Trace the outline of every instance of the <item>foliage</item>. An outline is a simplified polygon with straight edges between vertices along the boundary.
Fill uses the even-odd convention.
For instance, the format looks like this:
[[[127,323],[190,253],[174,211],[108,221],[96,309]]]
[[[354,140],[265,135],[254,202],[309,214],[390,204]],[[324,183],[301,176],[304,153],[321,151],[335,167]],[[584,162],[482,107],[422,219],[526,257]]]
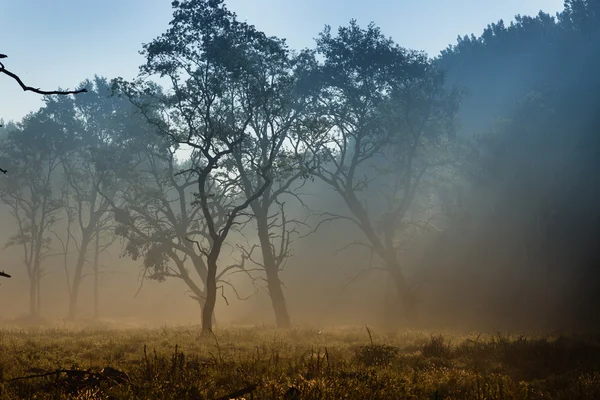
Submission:
[[[111,246],[115,239],[113,218],[109,210],[109,202],[116,193],[110,189],[109,174],[93,162],[97,152],[101,151],[117,136],[121,128],[118,123],[119,119],[124,117],[126,110],[122,101],[110,96],[110,86],[105,78],[96,77],[93,81],[82,82],[81,86],[89,89],[89,96],[71,98],[54,96],[45,99],[46,103],[45,111],[53,121],[61,125],[63,134],[70,140],[70,148],[60,154],[62,172],[62,206],[65,215],[66,225],[63,233],[54,228],[52,232],[62,248],[68,292],[70,298],[69,315],[71,319],[76,318],[81,284],[85,276],[84,268],[90,252],[95,241],[95,251],[94,278],[97,284],[99,273],[97,262],[99,254]],[[75,260],[69,259],[74,246],[76,255]],[[109,194],[108,198],[101,196],[103,192]]]
[[[272,87],[266,88],[262,74],[270,72],[261,63],[263,55],[267,55],[275,69],[279,68],[276,60],[281,60],[279,42],[265,35],[246,23],[238,22],[234,14],[227,10],[222,1],[191,0],[173,3],[174,11],[171,27],[164,34],[145,46],[143,53],[148,61],[141,68],[141,77],[133,85],[122,80],[115,82],[140,109],[162,136],[169,139],[175,144],[188,146],[192,149],[191,166],[186,172],[197,176],[197,200],[206,225],[208,242],[201,250],[207,264],[206,293],[203,316],[203,330],[210,331],[212,314],[216,300],[218,259],[231,229],[238,226],[240,215],[251,203],[263,194],[272,181],[271,171],[280,146],[279,133],[266,147],[266,151],[259,159],[249,158],[249,162],[257,173],[258,184],[252,189],[246,187],[251,193],[240,192],[240,171],[236,169],[232,154],[242,148],[252,135],[248,131],[254,115],[288,100],[285,96],[281,101],[275,94],[285,84],[286,77],[280,74],[281,80],[276,79]],[[145,84],[141,78],[157,74],[170,78],[173,91],[162,94],[151,85]],[[158,100],[154,102],[143,102],[141,95],[152,96]],[[222,194],[215,196],[215,190]]]
[[[465,203],[478,227],[464,241],[466,254],[477,247],[481,253],[496,252],[500,255],[489,262],[488,269],[500,268],[507,277],[510,270],[519,270],[519,282],[493,282],[497,288],[517,284],[521,287],[513,298],[532,305],[539,300],[549,317],[537,312],[539,319],[555,318],[553,310],[565,306],[574,310],[560,317],[587,326],[598,326],[600,320],[588,317],[598,300],[597,247],[594,243],[598,234],[598,207],[593,199],[597,198],[598,142],[598,102],[600,55],[599,2],[594,0],[570,0],[565,2],[565,9],[555,17],[542,13],[534,17],[519,16],[508,27],[501,22],[490,25],[480,37],[463,38],[443,52],[436,62],[448,71],[449,82],[463,86],[470,94],[459,110],[465,135],[475,134],[477,139],[467,173],[474,186]],[[545,292],[553,294],[551,299],[535,299],[539,292],[531,292],[530,287],[542,276],[546,280]],[[477,264],[483,261],[472,259],[466,264]],[[499,117],[493,125],[491,117]],[[449,258],[442,256],[445,264]]]
[[[341,27],[335,37],[328,26],[317,39],[317,52],[324,58],[320,67],[320,112],[329,128],[319,141],[308,146],[314,154],[310,164],[311,172],[338,194],[347,207],[349,214],[325,211],[320,224],[337,219],[351,221],[360,231],[366,240],[354,242],[368,249],[388,272],[398,291],[404,297],[405,311],[410,314],[414,304],[403,258],[403,250],[415,227],[428,228],[428,222],[438,214],[430,204],[423,204],[443,175],[452,176],[452,168],[461,156],[460,149],[452,134],[454,130],[454,116],[457,111],[459,92],[444,89],[444,76],[422,53],[403,49],[388,38],[372,23],[364,30],[353,20],[348,27]]]
[[[13,166],[14,173],[0,181],[0,198],[8,207],[16,223],[16,231],[5,244],[5,248],[15,246],[21,249],[23,256],[23,261],[30,284],[30,311],[33,316],[38,316],[41,308],[40,290],[41,280],[44,275],[43,260],[49,256],[52,242],[50,230],[60,218],[61,202],[56,190],[57,175],[61,162],[61,156],[70,146],[69,138],[62,134],[62,127],[50,118],[44,109],[27,116],[17,129],[7,132],[2,139],[1,161]]]

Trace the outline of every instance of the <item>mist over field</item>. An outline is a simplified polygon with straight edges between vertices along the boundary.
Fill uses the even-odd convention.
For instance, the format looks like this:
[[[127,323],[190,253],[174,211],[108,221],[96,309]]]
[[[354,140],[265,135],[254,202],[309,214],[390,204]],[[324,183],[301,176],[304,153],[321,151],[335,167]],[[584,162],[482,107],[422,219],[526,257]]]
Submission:
[[[9,399],[396,399],[600,399],[600,251],[600,178],[600,0],[501,1],[337,2],[186,0],[161,2],[107,0],[101,4],[68,1],[33,6],[23,24],[22,2],[2,6],[4,40],[0,59],[0,400]]]
[[[3,121],[1,166],[9,171],[1,177],[0,238],[4,244],[1,269],[12,276],[0,286],[1,318],[7,324],[97,320],[130,326],[200,324],[204,327],[236,325],[316,326],[367,325],[384,329],[575,330],[598,328],[598,181],[598,68],[600,60],[600,2],[589,0],[570,0],[557,15],[517,16],[514,22],[492,21],[484,31],[460,37],[437,55],[403,47],[402,38],[391,38],[374,23],[323,29],[310,49],[293,48],[235,16],[224,4],[195,1],[173,2],[174,20],[162,36],[144,41],[139,79],[94,76],[83,82],[60,82],[87,89],[87,93],[44,96],[44,105],[19,121]],[[3,68],[12,72],[8,55]]]

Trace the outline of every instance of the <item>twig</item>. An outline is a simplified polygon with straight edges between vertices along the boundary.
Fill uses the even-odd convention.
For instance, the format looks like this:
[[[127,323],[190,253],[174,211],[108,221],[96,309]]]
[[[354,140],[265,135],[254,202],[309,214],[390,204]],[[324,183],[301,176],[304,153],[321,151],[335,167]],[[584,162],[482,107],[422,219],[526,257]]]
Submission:
[[[371,268],[361,270],[345,284],[342,290],[342,292],[346,290],[350,285],[364,275],[370,273],[374,271],[388,271],[388,269],[384,267],[369,267]]]

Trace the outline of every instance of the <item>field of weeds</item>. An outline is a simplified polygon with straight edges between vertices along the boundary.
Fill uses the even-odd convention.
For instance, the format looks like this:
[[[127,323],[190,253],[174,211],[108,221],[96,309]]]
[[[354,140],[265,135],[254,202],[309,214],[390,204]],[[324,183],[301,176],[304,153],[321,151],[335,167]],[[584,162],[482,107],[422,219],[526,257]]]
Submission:
[[[0,399],[355,399],[600,399],[600,335],[528,336],[500,335],[443,335],[412,331],[389,335],[363,328],[297,329],[285,331],[263,328],[231,328],[215,330],[214,336],[200,337],[197,327],[116,330],[112,329],[4,329],[0,331]]]

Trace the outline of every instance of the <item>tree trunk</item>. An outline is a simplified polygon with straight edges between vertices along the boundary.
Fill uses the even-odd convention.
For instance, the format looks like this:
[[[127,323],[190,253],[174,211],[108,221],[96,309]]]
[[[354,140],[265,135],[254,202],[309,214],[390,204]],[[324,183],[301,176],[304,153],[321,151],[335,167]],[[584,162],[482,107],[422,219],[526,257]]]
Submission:
[[[201,314],[201,319],[202,321],[202,316],[204,312],[205,302],[206,301],[202,298],[203,299],[198,300],[199,306],[200,304]],[[214,311],[213,310],[212,321],[212,325],[213,327],[217,325],[216,315]]]
[[[36,317],[41,317],[41,290],[42,268],[41,266],[42,262],[42,250],[43,236],[41,232],[37,229],[35,244],[35,248],[33,257],[33,271],[34,281],[35,303],[36,303],[34,307],[35,311],[33,315]],[[41,219],[42,223],[42,227],[45,219],[43,213]]]
[[[398,330],[400,326],[400,322],[399,318],[400,314],[399,304],[400,306],[397,287],[394,281],[390,279],[387,279],[384,297],[384,310],[383,321],[385,329],[389,332],[394,332]]]
[[[99,276],[98,265],[95,261],[94,268],[94,291],[93,295],[94,307],[93,318],[98,320],[99,316]]]
[[[37,301],[36,310],[36,315],[37,317],[41,317],[41,304],[42,306],[41,299],[41,280],[42,276],[41,272],[41,268],[39,265],[37,269],[36,288],[36,303]]]
[[[285,329],[291,327],[291,323],[284,294],[282,289],[282,285],[278,275],[278,271],[275,269],[266,269],[267,283],[267,288],[275,315],[277,327]]]
[[[30,279],[30,315],[33,317],[37,317],[37,282],[36,284],[37,279],[37,275],[35,270],[34,270]]]
[[[70,295],[68,318],[70,320],[76,319],[78,310],[78,302],[80,289],[83,278],[83,268],[85,264],[85,256],[87,252],[87,248],[90,242],[90,235],[85,232],[84,233],[80,247],[76,266],[74,272],[72,285]]]
[[[206,285],[206,298],[202,314],[202,334],[207,334],[212,332],[213,324],[214,309],[216,304],[216,294],[217,288],[216,281],[217,261],[212,259],[212,257],[208,257],[207,263],[208,271]]]
[[[291,323],[281,282],[278,275],[278,266],[274,258],[271,245],[267,220],[267,211],[259,210],[254,210],[257,220],[257,227],[266,275],[268,292],[271,300],[277,327],[285,329],[291,327]]]
[[[40,296],[41,268],[40,256],[41,250],[41,245],[36,243],[32,258],[33,265],[32,269],[30,285],[30,312],[32,317],[41,317],[41,294]]]
[[[76,319],[77,315],[78,302],[78,298],[81,282],[81,277],[74,277],[72,286],[71,295],[69,300],[69,304],[68,319],[72,321]]]
[[[406,289],[402,296],[403,309],[404,311],[404,316],[406,320],[409,325],[414,326],[418,321],[418,311],[417,306],[416,295],[410,289]]]
[[[98,320],[99,316],[99,263],[100,243],[99,226],[97,223],[96,230],[95,240],[94,257],[94,310],[93,318]]]
[[[391,319],[386,323],[396,328],[393,329],[397,329],[400,320],[399,315],[401,309],[405,321],[405,325],[414,326],[417,321],[417,303],[416,294],[412,292],[410,286],[407,284],[406,279],[402,273],[399,266],[396,266],[388,269],[395,287],[395,293],[391,296],[393,303],[389,305],[390,309],[386,313],[386,317]],[[390,311],[394,313],[391,315],[387,315]]]
[[[402,325],[407,326],[414,327],[418,320],[418,312],[417,303],[414,294],[408,291],[406,291],[400,295],[395,291],[391,294],[386,293],[384,303],[384,323],[385,329],[391,332],[398,330]]]
[[[203,284],[206,286],[207,279],[208,275],[208,269],[206,265],[201,256],[196,255],[195,253],[191,253],[190,257],[193,263],[195,269]],[[199,304],[201,309],[201,320],[204,312],[204,308],[206,301],[205,299],[207,290],[205,289],[202,293],[199,288],[195,285],[186,281],[186,283],[191,290],[195,293],[195,297]],[[215,314],[213,309],[212,324],[214,326],[217,324]]]

